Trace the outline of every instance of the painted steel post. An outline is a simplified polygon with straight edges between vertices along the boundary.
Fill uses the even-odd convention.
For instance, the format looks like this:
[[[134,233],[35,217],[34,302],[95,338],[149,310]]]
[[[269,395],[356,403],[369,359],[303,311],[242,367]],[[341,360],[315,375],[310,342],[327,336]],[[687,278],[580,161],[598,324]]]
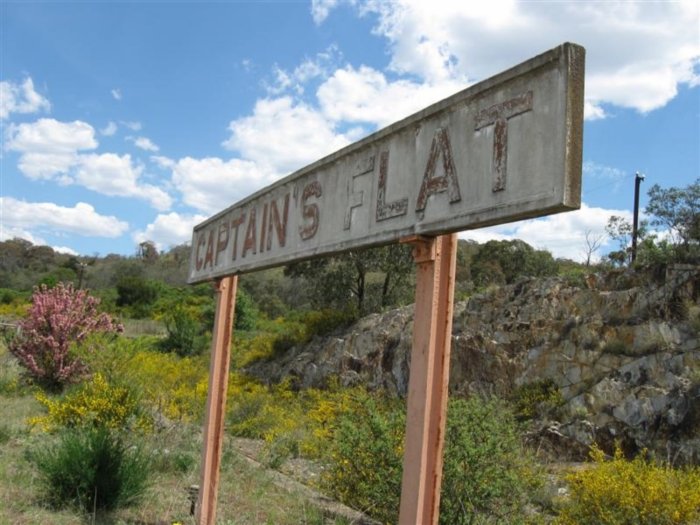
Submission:
[[[232,335],[238,277],[235,275],[216,280],[217,302],[212,347],[206,415],[204,426],[204,438],[202,456],[201,477],[196,520],[199,525],[215,525],[216,509],[222,451],[225,413]]]
[[[437,524],[439,515],[440,491],[442,478],[443,452],[447,404],[454,290],[456,262],[457,234],[450,234],[434,238],[411,238],[404,241],[413,243],[416,266],[416,296],[413,339],[407,400],[407,418],[399,525],[420,525]]]

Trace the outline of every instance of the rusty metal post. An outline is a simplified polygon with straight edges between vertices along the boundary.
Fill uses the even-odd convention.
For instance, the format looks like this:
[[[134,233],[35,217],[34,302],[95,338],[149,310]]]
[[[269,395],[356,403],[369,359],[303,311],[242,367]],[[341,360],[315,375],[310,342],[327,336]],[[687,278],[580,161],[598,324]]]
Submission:
[[[224,423],[233,325],[238,276],[229,276],[216,281],[217,299],[216,313],[213,336],[206,415],[204,426],[204,438],[202,455],[201,478],[197,509],[196,522],[200,525],[214,525],[215,519],[223,440]]]
[[[407,400],[406,438],[403,465],[402,488],[399,519],[399,525],[425,525],[438,523],[443,459],[442,454],[444,442],[449,375],[449,367],[456,260],[457,237],[455,233],[434,238],[415,237],[403,240],[414,244],[414,257],[417,267],[413,343]]]

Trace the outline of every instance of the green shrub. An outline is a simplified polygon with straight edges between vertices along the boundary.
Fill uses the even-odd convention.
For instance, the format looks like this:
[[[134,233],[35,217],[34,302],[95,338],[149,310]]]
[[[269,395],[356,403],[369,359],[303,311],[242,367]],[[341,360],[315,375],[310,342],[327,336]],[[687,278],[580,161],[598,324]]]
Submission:
[[[236,298],[234,325],[236,330],[241,330],[250,331],[255,329],[260,315],[255,305],[253,300],[249,294],[239,287],[237,291]]]
[[[532,495],[542,484],[542,479],[534,460],[524,449],[520,441],[518,429],[514,415],[503,402],[473,397],[467,400],[453,399],[449,404],[445,443],[440,523],[446,525],[457,525],[477,523],[516,523],[525,521],[525,508]]]
[[[120,278],[116,285],[117,294],[116,305],[118,307],[126,308],[126,312],[135,318],[143,318],[151,314],[152,306],[158,296],[158,288],[156,283],[146,280],[138,276],[125,276]]]
[[[12,430],[9,425],[2,423],[4,424],[0,424],[0,445],[2,445],[6,443],[11,439],[12,435]]]
[[[182,357],[199,354],[203,349],[198,336],[200,329],[199,323],[192,316],[188,311],[180,307],[176,307],[165,319],[167,335],[160,343],[160,347],[163,351],[170,352],[174,352]]]
[[[512,397],[515,408],[515,415],[520,420],[529,420],[542,415],[550,415],[564,404],[564,400],[558,387],[554,381],[550,379],[544,379],[521,385],[514,392]]]
[[[306,333],[308,340],[315,335],[322,336],[330,334],[341,328],[347,327],[357,319],[357,315],[353,309],[338,310],[332,309],[326,309],[322,310],[309,312],[305,317],[304,322],[306,329]]]
[[[698,467],[679,470],[652,464],[640,456],[631,461],[625,459],[620,449],[616,449],[614,457],[607,461],[601,449],[595,448],[590,452],[595,465],[590,468],[573,473],[568,477],[570,484],[570,498],[563,505],[557,521],[558,525],[655,525],[700,523],[700,471]]]
[[[336,429],[327,451],[326,461],[329,467],[322,473],[322,486],[333,495],[351,507],[362,510],[384,523],[397,523],[401,488],[403,444],[405,428],[405,414],[403,408],[396,403],[380,403],[370,398],[365,398],[353,411],[340,415],[336,424]]]
[[[453,525],[489,522],[514,523],[525,521],[525,507],[531,495],[541,484],[541,477],[532,460],[520,444],[515,418],[503,403],[473,398],[469,400],[454,399],[449,402],[444,458],[440,524]],[[322,484],[331,494],[350,506],[363,510],[383,523],[397,523],[400,496],[404,439],[405,416],[402,404],[366,399],[354,410],[341,414],[336,422],[335,431],[326,454],[327,467],[322,477]]]
[[[149,462],[139,447],[131,446],[117,433],[104,428],[79,428],[65,431],[57,442],[50,446],[36,449],[30,454],[30,458],[38,468],[41,480],[44,485],[46,501],[51,505],[58,508],[73,506],[91,513],[95,510],[111,510],[132,505],[138,502],[147,487],[149,467]]]

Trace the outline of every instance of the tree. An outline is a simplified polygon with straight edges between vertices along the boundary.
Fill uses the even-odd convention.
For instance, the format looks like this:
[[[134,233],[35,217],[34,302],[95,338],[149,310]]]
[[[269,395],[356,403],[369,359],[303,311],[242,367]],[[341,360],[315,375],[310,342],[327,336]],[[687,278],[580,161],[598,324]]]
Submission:
[[[648,192],[649,201],[645,211],[648,215],[652,215],[651,225],[666,228],[670,234],[672,242],[675,246],[678,260],[691,262],[698,259],[700,244],[700,179],[683,188],[672,187],[665,190],[657,184],[653,185]]]
[[[116,305],[120,307],[129,307],[131,315],[137,318],[142,318],[147,317],[150,312],[150,308],[158,296],[158,290],[155,284],[139,277],[125,277],[116,284],[117,294]]]
[[[75,290],[71,284],[67,285],[60,283],[52,289],[43,285],[35,289],[27,319],[20,323],[21,334],[10,342],[9,349],[34,378],[49,388],[58,389],[71,382],[86,372],[86,367],[84,363],[71,355],[69,351],[72,345],[81,345],[90,334],[97,332],[119,332],[124,328],[112,320],[110,316],[97,310],[99,300],[91,296],[84,290]]]
[[[305,291],[312,306],[316,308],[334,308],[343,309],[354,306],[361,315],[389,306],[402,303],[406,298],[414,266],[411,247],[406,245],[390,245],[384,247],[354,250],[342,255],[291,264],[285,268],[285,276],[306,281]]]
[[[493,240],[482,245],[473,257],[471,263],[471,275],[474,282],[477,286],[485,286],[489,284],[509,284],[519,277],[524,276],[544,276],[557,274],[557,264],[550,252],[543,250],[536,250],[522,240],[498,241]]]
[[[618,243],[619,250],[611,251],[607,256],[608,260],[615,266],[622,266],[631,264],[631,244],[633,229],[632,225],[629,220],[621,216],[610,216],[605,227],[607,235],[614,241]],[[637,233],[638,243],[638,252],[640,247],[648,237],[648,221],[642,220],[639,225]]]
[[[591,230],[586,230],[585,235],[585,242],[584,253],[586,257],[585,266],[588,267],[590,266],[593,255],[599,250],[603,243],[604,235],[600,234],[594,236]]]

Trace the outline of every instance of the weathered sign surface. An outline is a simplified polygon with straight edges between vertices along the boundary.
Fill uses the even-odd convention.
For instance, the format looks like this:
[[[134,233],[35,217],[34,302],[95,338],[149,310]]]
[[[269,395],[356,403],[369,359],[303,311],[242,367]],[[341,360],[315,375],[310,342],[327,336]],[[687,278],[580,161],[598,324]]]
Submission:
[[[577,209],[580,205],[584,77],[584,48],[567,43],[458,93],[294,173],[221,212],[194,228],[189,278],[192,283],[360,247],[390,243],[410,235],[436,235]]]

